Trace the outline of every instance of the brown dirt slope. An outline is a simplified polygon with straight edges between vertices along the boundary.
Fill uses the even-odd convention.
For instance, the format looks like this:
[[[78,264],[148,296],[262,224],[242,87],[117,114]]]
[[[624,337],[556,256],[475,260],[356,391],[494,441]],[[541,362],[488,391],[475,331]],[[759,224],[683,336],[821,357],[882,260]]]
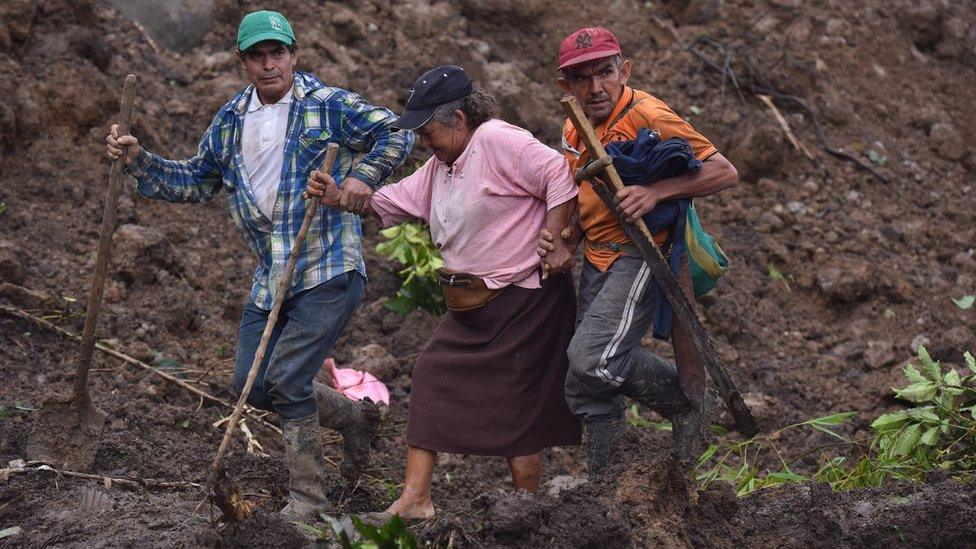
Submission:
[[[459,63],[502,100],[504,116],[556,146],[560,121],[553,69],[559,39],[581,25],[602,24],[616,31],[635,68],[631,83],[662,98],[712,140],[741,170],[738,188],[699,203],[703,218],[735,263],[732,271],[700,308],[722,354],[767,428],[843,409],[860,411],[845,433],[866,435],[871,418],[897,404],[887,396],[919,343],[950,364],[976,344],[976,313],[955,308],[949,298],[976,292],[973,201],[976,11],[970,1],[680,0],[591,4],[529,0],[437,2],[363,0],[315,3],[285,0],[275,6],[290,17],[301,42],[299,67],[398,110],[415,75],[439,63]],[[109,166],[103,156],[103,136],[116,113],[118,88],[126,72],[140,75],[134,132],[149,149],[174,157],[190,156],[215,110],[243,84],[231,48],[238,18],[263,3],[215,0],[207,11],[209,31],[174,51],[173,43],[193,33],[153,37],[153,19],[173,16],[162,8],[140,27],[103,1],[13,0],[0,4],[0,252],[0,299],[79,332]],[[838,546],[907,545],[964,546],[974,539],[973,488],[947,482],[833,494],[817,486],[793,486],[737,500],[723,487],[696,492],[670,470],[667,436],[633,428],[620,482],[610,486],[587,485],[534,501],[510,493],[501,462],[443,455],[433,487],[441,518],[421,531],[427,539],[469,545],[515,546],[698,545],[804,546],[827,540]],[[120,206],[120,226],[98,335],[146,362],[169,358],[204,389],[227,400],[236,324],[254,265],[218,199],[210,205],[172,205],[142,200],[128,184]],[[265,452],[249,453],[240,437],[228,459],[232,472],[262,511],[253,523],[217,532],[192,511],[197,495],[191,491],[111,489],[111,506],[93,513],[80,509],[84,482],[20,474],[0,485],[0,528],[19,524],[24,532],[0,542],[10,546],[300,546],[301,534],[272,514],[281,505],[285,478],[275,433],[253,424]],[[144,372],[98,355],[91,385],[95,400],[112,417],[93,469],[97,474],[200,482],[221,435],[210,425],[228,413]],[[437,320],[422,312],[400,318],[381,306],[396,289],[396,266],[372,253],[377,227],[367,222],[369,283],[364,303],[335,351],[337,361],[385,368],[393,396],[371,479],[352,493],[334,492],[340,512],[383,508],[402,473],[402,435],[412,362]],[[34,407],[46,393],[67,388],[77,347],[21,320],[0,316],[0,406],[0,463],[23,458]],[[812,159],[793,149],[765,106],[747,91],[766,84]],[[580,450],[548,451],[546,477],[583,474]],[[887,181],[822,149],[813,118],[821,122],[827,139],[884,175]],[[796,454],[820,439],[795,436],[785,442]],[[695,51],[735,73],[724,78],[701,61]]]

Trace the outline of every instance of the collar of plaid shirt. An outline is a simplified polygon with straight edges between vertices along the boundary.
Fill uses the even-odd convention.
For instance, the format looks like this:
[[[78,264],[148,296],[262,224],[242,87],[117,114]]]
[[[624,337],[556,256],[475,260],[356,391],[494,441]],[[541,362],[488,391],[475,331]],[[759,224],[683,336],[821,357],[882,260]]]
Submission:
[[[413,143],[413,132],[391,132],[389,125],[396,117],[391,111],[368,104],[358,94],[324,85],[308,73],[296,73],[286,133],[281,179],[270,219],[260,211],[251,191],[241,149],[243,121],[253,86],[247,86],[220,110],[201,142],[197,155],[187,161],[170,161],[148,152],[130,165],[129,172],[137,177],[141,195],[176,202],[207,202],[222,188],[227,191],[229,211],[249,247],[260,260],[253,278],[251,299],[259,308],[270,309],[278,281],[283,271],[305,214],[306,202],[301,197],[310,172],[320,166],[328,141],[338,142],[340,147],[332,176],[339,182],[352,175],[377,189],[390,173],[404,161]],[[313,287],[351,270],[366,274],[361,249],[361,227],[359,216],[321,206],[321,213],[315,216],[297,260],[294,275],[286,297]]]

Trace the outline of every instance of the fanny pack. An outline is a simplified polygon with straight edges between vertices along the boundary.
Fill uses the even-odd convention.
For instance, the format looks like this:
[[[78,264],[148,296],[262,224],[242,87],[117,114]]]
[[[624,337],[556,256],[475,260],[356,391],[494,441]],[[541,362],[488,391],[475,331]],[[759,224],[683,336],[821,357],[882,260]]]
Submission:
[[[454,311],[468,311],[480,308],[502,293],[503,288],[491,289],[487,287],[483,279],[470,274],[443,268],[439,270],[440,282],[448,309]]]

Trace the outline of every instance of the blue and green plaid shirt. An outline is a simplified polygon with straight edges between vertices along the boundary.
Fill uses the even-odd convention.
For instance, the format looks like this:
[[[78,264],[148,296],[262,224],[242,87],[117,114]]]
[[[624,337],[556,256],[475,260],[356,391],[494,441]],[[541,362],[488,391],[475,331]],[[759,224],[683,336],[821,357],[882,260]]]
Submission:
[[[254,275],[251,298],[256,305],[266,310],[271,308],[277,281],[282,274],[306,211],[306,201],[301,198],[311,171],[322,166],[328,141],[341,145],[331,176],[338,182],[351,175],[376,188],[404,161],[413,145],[413,132],[391,131],[390,124],[396,117],[391,111],[368,104],[357,94],[324,85],[310,74],[296,73],[286,135],[281,179],[271,220],[261,212],[251,191],[243,158],[241,141],[244,117],[253,86],[248,86],[220,109],[200,143],[196,156],[184,161],[169,160],[144,150],[126,170],[138,180],[138,190],[143,196],[174,202],[208,202],[223,188],[227,193],[230,213],[249,246],[260,260]],[[300,252],[291,286],[286,297],[325,282],[352,269],[366,275],[361,249],[362,231],[359,216],[320,205],[321,214],[316,215]],[[365,154],[357,163],[354,159],[359,152]]]

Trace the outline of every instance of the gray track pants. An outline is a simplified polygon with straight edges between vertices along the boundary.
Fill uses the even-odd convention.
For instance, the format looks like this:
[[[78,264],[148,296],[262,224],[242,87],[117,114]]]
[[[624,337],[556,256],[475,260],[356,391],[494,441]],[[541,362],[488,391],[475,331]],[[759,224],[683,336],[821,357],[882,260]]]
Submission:
[[[675,367],[672,363],[640,346],[640,342],[652,323],[652,312],[650,304],[651,271],[642,258],[628,255],[617,259],[606,272],[601,272],[589,262],[584,262],[580,283],[576,331],[568,349],[569,366],[565,386],[565,396],[570,409],[585,422],[621,414],[625,408],[625,397],[619,393],[619,388],[629,374],[635,361],[655,362],[673,372]]]

